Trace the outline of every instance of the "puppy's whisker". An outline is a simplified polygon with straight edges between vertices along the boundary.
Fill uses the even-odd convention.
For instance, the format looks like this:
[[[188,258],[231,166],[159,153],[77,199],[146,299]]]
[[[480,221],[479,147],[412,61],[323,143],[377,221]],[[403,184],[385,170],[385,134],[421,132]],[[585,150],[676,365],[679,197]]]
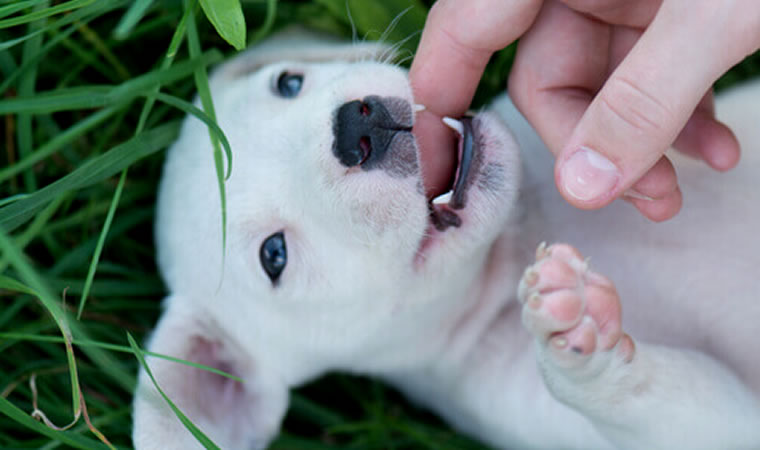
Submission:
[[[345,1],[345,5],[347,16],[347,18],[351,27],[352,35],[352,44],[356,44],[358,43],[357,34],[357,29],[351,13],[349,2],[348,0]]]
[[[410,54],[400,59],[395,65],[397,66],[401,66],[408,61],[412,59],[414,55],[410,53]]]
[[[394,17],[379,38],[378,41],[383,42],[386,40],[396,27],[400,21],[403,17],[407,13],[413,8],[413,6],[409,6]]]
[[[409,41],[418,35],[419,35],[420,31],[415,31],[386,49],[378,58],[378,62],[385,64],[390,64],[395,66],[399,66],[404,63],[400,63],[396,60],[402,52],[406,52],[410,55],[404,58],[404,62],[413,57],[411,50],[401,48]]]

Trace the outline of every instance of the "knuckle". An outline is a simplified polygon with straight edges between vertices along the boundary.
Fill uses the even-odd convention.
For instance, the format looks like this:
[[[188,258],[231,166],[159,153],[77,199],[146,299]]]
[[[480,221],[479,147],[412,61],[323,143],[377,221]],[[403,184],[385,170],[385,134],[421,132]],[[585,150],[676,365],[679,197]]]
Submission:
[[[574,10],[590,14],[597,14],[620,6],[620,0],[560,0],[566,5]]]
[[[675,121],[676,115],[670,107],[659,99],[631,80],[619,75],[609,79],[605,87],[600,94],[599,100],[601,105],[610,112],[617,122],[628,128],[628,134],[649,138],[660,139],[672,133],[671,128]]]
[[[525,114],[525,109],[530,105],[528,95],[534,88],[530,82],[530,77],[527,77],[524,71],[519,69],[516,63],[507,80],[507,90],[510,98],[517,107]]]

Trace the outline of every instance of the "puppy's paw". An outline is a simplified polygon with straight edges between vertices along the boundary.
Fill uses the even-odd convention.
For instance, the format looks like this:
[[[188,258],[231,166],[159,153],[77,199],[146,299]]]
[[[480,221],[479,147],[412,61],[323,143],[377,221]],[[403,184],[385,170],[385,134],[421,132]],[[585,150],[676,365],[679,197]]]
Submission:
[[[536,262],[525,270],[518,289],[518,297],[523,306],[522,313],[523,324],[536,338],[543,356],[560,369],[572,370],[590,366],[608,365],[611,356],[625,362],[631,362],[635,349],[633,341],[621,328],[621,308],[619,296],[612,282],[603,276],[588,269],[588,263],[575,248],[565,244],[556,244],[548,247],[542,243],[536,251]]]

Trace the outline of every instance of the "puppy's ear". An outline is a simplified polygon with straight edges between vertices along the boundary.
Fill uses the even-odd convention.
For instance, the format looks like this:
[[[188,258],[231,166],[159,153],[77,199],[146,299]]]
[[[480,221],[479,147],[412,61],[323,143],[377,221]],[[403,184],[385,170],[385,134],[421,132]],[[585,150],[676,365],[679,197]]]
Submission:
[[[350,43],[335,37],[295,27],[285,29],[242,53],[223,65],[214,72],[212,83],[232,80],[253,72],[266,65],[281,61],[298,61],[309,62],[332,61],[356,61],[392,58],[393,52],[390,46],[377,42],[362,42]]]
[[[277,433],[286,410],[288,391],[284,384],[264,368],[257,365],[255,358],[245,352],[202,313],[184,310],[191,303],[175,296],[168,299],[169,307],[159,322],[149,344],[149,351],[213,367],[242,378],[242,383],[201,369],[155,357],[147,357],[147,362],[158,384],[164,392],[188,418],[221,448],[264,448]],[[179,420],[155,388],[143,369],[140,374],[134,402],[134,418],[133,439],[136,449],[201,448],[201,446]]]

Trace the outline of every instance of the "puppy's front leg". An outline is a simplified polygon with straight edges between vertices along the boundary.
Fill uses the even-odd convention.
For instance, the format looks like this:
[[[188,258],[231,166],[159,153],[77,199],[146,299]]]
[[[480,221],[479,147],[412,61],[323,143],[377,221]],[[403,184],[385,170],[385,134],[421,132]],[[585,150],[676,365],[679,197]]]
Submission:
[[[754,395],[725,367],[703,354],[684,350],[635,343],[621,328],[620,301],[614,285],[606,278],[589,270],[578,251],[568,245],[555,245],[537,250],[537,262],[526,270],[519,288],[523,322],[534,337],[541,372],[548,388],[558,400],[587,416],[596,428],[618,448],[639,449],[759,448],[760,444],[760,408]]]

